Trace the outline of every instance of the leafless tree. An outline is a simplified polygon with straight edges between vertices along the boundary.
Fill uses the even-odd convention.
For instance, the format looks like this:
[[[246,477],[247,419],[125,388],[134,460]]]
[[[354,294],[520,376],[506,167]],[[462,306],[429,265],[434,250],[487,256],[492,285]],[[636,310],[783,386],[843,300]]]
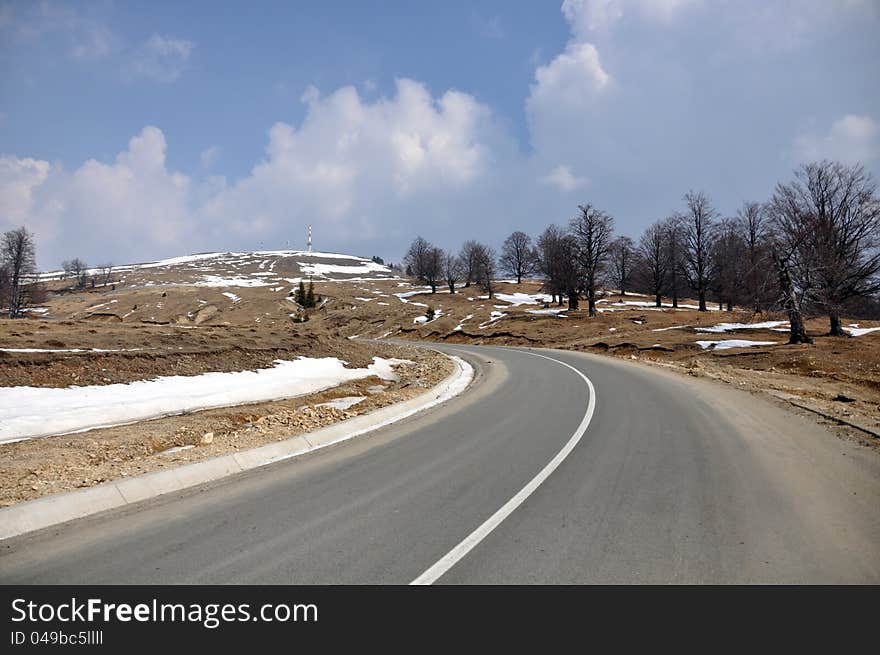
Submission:
[[[111,282],[113,269],[113,264],[109,262],[98,265],[98,267],[101,273],[103,281],[103,285],[107,285]]]
[[[640,238],[639,247],[641,258],[644,264],[643,270],[646,284],[654,298],[656,307],[661,307],[661,298],[667,284],[668,264],[668,257],[666,241],[666,228],[662,222],[658,222],[651,225]]]
[[[844,305],[852,298],[868,296],[880,290],[880,204],[875,181],[862,165],[847,166],[837,162],[824,161],[803,165],[796,173],[796,179],[786,186],[792,210],[786,221],[786,228],[805,235],[805,247],[814,269],[815,293],[817,302],[828,314],[830,321],[830,336],[847,336],[842,327],[840,317]]]
[[[480,244],[470,239],[463,244],[459,257],[462,263],[463,269],[463,275],[465,282],[465,288],[469,288],[471,284],[478,281],[478,268],[477,255]]]
[[[555,225],[549,225],[538,239],[538,249],[541,273],[545,276],[545,289],[558,298],[558,305],[562,305],[564,296],[568,296],[568,310],[577,310],[579,305],[578,288],[582,278],[578,260],[578,248],[574,237],[561,228]]]
[[[80,289],[85,288],[88,275],[88,266],[86,262],[79,258],[75,258],[66,263],[69,268],[69,276],[73,278],[76,283],[76,287]]]
[[[431,287],[432,293],[436,293],[436,289],[443,276],[443,252],[419,236],[412,243],[405,258],[406,263],[413,276]]]
[[[683,223],[680,215],[675,214],[663,221],[667,268],[667,291],[671,297],[673,308],[678,308],[679,299],[685,277],[684,268],[684,250],[685,244]]]
[[[808,246],[809,221],[801,220],[798,194],[792,185],[779,184],[766,208],[767,213],[770,218],[772,231],[768,233],[770,244],[770,254],[776,274],[780,297],[779,302],[788,314],[790,326],[788,344],[813,343],[813,339],[806,333],[803,317],[804,308],[814,287],[813,275],[814,265]]]
[[[710,283],[711,264],[710,255],[714,233],[714,221],[717,216],[717,212],[705,194],[691,191],[685,195],[686,210],[683,216],[685,245],[684,254],[684,269],[690,286],[697,294],[699,311],[707,311],[706,298]]]
[[[35,247],[33,235],[24,226],[5,232],[0,247],[0,266],[6,270],[8,293],[7,297],[9,304],[9,318],[15,318],[20,316],[25,304],[25,287],[35,273]]]
[[[765,208],[762,204],[755,202],[745,202],[737,214],[738,228],[746,249],[746,267],[743,279],[744,293],[753,311],[757,313],[763,310],[770,295],[769,289],[773,286],[772,281],[772,264],[768,248],[770,237]]]
[[[711,245],[710,256],[710,286],[717,295],[720,310],[725,309],[732,311],[735,304],[740,301],[743,281],[747,269],[746,256],[746,245],[739,230],[739,225],[736,219],[723,219],[717,227],[716,236]]]
[[[613,283],[619,289],[620,297],[626,296],[626,289],[630,284],[633,273],[636,267],[637,253],[633,240],[627,236],[620,236],[613,240],[609,247],[610,266]]]
[[[483,244],[477,243],[474,248],[475,266],[475,281],[479,283],[482,289],[492,298],[494,294],[494,289],[492,283],[496,275],[496,263],[497,257],[495,251],[490,247]]]
[[[593,317],[597,314],[595,304],[597,286],[607,261],[613,228],[613,218],[604,212],[588,204],[578,206],[579,214],[570,221],[570,229],[578,248],[578,261],[582,276],[582,288],[587,292],[589,316]]]
[[[517,285],[521,283],[523,277],[534,272],[536,264],[536,257],[531,237],[522,231],[515,231],[504,240],[499,261],[501,270],[516,277]]]
[[[446,251],[443,256],[443,267],[444,277],[450,294],[455,294],[455,284],[462,279],[463,273],[463,267],[460,258],[450,251]]]

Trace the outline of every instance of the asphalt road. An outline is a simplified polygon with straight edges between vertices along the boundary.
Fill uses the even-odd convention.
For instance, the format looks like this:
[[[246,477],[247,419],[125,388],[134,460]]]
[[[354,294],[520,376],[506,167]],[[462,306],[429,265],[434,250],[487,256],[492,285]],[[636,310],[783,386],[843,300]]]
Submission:
[[[478,371],[473,387],[451,402],[368,436],[305,458],[283,462],[214,484],[0,543],[0,583],[410,583],[429,571],[424,581],[443,583],[880,583],[880,455],[832,435],[811,422],[743,392],[625,362],[574,353],[444,345],[443,349],[467,358]]]

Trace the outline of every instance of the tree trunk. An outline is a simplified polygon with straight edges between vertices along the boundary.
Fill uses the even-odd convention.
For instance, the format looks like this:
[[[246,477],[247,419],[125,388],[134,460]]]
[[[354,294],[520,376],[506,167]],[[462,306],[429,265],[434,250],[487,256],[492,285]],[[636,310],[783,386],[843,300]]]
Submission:
[[[849,336],[843,331],[839,313],[835,311],[830,313],[830,336]]]
[[[661,307],[661,295],[662,294],[659,293],[655,294],[655,306],[659,308]]]
[[[781,290],[789,318],[790,326],[790,333],[789,344],[797,344],[802,343],[813,344],[813,339],[807,335],[797,298],[786,261],[781,258],[775,251],[772,258],[777,271],[780,290]]]
[[[672,303],[672,307],[674,308],[678,308],[678,298],[677,289],[673,288]]]
[[[561,307],[563,304],[563,294],[561,291],[558,295],[558,301],[557,306]]]
[[[790,324],[790,333],[789,344],[796,344],[800,343],[813,344],[813,339],[806,334],[804,323],[800,311],[794,308],[790,308],[788,312]]]
[[[707,311],[705,291],[701,290],[698,293],[698,310],[703,312]]]
[[[590,317],[594,317],[596,314],[595,289],[591,287],[588,290],[588,312]]]
[[[448,283],[448,286],[450,294],[454,294],[455,292],[455,285],[454,281],[452,281]]]
[[[578,301],[578,295],[576,291],[571,288],[568,292],[568,311],[574,311],[578,309],[579,302]],[[562,297],[560,294],[560,305]]]
[[[517,283],[518,285],[521,284],[521,280],[522,278],[521,274],[517,274]]]
[[[436,282],[432,282],[430,283],[431,289],[431,293],[434,294],[436,293]]]
[[[733,304],[731,300],[728,300],[727,305],[727,311],[729,312],[733,311]]]

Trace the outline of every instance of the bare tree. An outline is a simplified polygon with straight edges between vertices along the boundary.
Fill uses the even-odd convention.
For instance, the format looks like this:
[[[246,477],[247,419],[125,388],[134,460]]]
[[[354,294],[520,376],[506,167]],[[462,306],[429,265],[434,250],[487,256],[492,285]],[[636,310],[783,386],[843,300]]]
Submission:
[[[443,256],[443,270],[446,283],[450,294],[455,294],[455,286],[458,281],[462,279],[463,271],[463,267],[460,258],[450,251],[446,251]]]
[[[88,275],[88,266],[86,262],[79,258],[75,258],[66,263],[69,267],[69,275],[74,278],[77,288],[85,288]]]
[[[803,319],[804,307],[814,286],[812,256],[808,251],[807,242],[810,222],[801,220],[798,194],[792,185],[779,184],[766,210],[771,220],[772,231],[769,235],[771,259],[776,273],[780,296],[780,303],[788,314],[790,326],[788,344],[813,343],[813,339],[807,335]]]
[[[668,280],[667,285],[668,292],[671,296],[673,308],[678,308],[679,299],[685,277],[684,268],[684,229],[681,216],[676,214],[664,220],[664,234],[666,247],[667,271]]]
[[[5,232],[0,246],[0,265],[6,270],[9,307],[9,318],[19,317],[24,307],[26,285],[35,273],[36,266],[35,259],[35,248],[33,236],[24,226]]]
[[[470,239],[463,244],[459,257],[462,263],[463,269],[463,275],[465,282],[465,288],[471,287],[469,286],[478,280],[478,267],[477,256],[480,244]]]
[[[637,252],[633,240],[627,236],[620,236],[613,240],[609,247],[609,253],[611,273],[614,285],[619,289],[620,297],[625,296],[627,288],[630,284],[636,264]]]
[[[436,288],[443,275],[443,252],[419,236],[412,243],[405,258],[408,270],[420,281],[431,287],[432,293],[436,293]]]
[[[684,268],[689,284],[697,294],[698,299],[699,311],[707,311],[706,298],[710,283],[711,264],[710,257],[714,235],[714,221],[717,216],[717,212],[705,194],[691,191],[685,195],[686,211],[683,217],[685,244]]]
[[[558,298],[558,305],[562,305],[564,295],[568,300],[568,309],[573,311],[578,309],[579,303],[578,287],[582,279],[580,267],[578,261],[578,248],[574,237],[561,228],[555,225],[549,225],[538,239],[538,246],[540,269],[546,278],[545,289]]]
[[[666,242],[665,225],[661,222],[656,222],[647,229],[640,238],[639,247],[641,258],[644,263],[644,269],[645,282],[651,293],[655,298],[655,307],[661,307],[661,298],[667,284],[668,264],[668,258]]]
[[[475,254],[476,276],[475,281],[479,283],[484,291],[492,298],[494,294],[494,290],[492,284],[496,274],[496,263],[497,257],[495,252],[491,247],[477,243],[475,249]]]
[[[738,212],[739,231],[746,248],[746,268],[743,279],[744,293],[753,311],[757,313],[763,310],[767,299],[771,276],[771,264],[768,249],[770,238],[765,209],[759,202],[746,202]]]
[[[734,219],[723,219],[716,229],[716,238],[712,241],[710,253],[711,272],[710,283],[712,290],[716,292],[720,310],[725,309],[732,311],[735,304],[740,301],[743,281],[746,270],[746,245],[740,233],[738,222]]]
[[[534,272],[536,264],[536,257],[531,237],[522,231],[515,231],[505,239],[499,261],[502,271],[516,277],[517,284],[521,283],[523,277]]]
[[[880,203],[873,178],[860,164],[847,166],[837,162],[823,161],[802,166],[796,173],[796,179],[788,185],[793,201],[794,210],[790,218],[805,235],[805,245],[814,266],[816,300],[826,311],[830,320],[830,336],[847,336],[842,327],[840,317],[844,305],[852,298],[868,296],[880,290]]]
[[[589,315],[592,317],[596,315],[595,303],[597,286],[607,260],[613,229],[613,218],[604,212],[588,204],[578,206],[579,213],[570,223],[570,229],[578,248],[578,262],[580,266],[582,275],[582,288],[587,292]]]
[[[112,278],[113,264],[109,262],[105,263],[99,264],[98,269],[100,270],[103,280],[102,284],[106,286],[110,283]],[[374,257],[373,260],[382,259]]]
[[[538,271],[544,276],[543,290],[551,294],[553,303],[558,301],[558,306],[562,305],[565,288],[560,275],[558,262],[559,254],[558,242],[566,234],[557,225],[549,225],[538,238],[536,251]]]

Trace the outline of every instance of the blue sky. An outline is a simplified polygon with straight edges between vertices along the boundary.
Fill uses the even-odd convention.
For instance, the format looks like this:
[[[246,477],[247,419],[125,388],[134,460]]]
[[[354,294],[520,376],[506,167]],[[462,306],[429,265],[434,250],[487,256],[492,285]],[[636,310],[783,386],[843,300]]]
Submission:
[[[497,245],[514,228],[536,234],[549,223],[567,221],[579,203],[592,202],[614,214],[619,232],[634,235],[681,206],[681,196],[691,188],[706,191],[723,214],[732,214],[743,201],[764,199],[801,162],[825,157],[862,162],[877,176],[880,170],[880,4],[875,0],[808,0],[768,2],[689,0],[567,0],[563,2],[450,2],[116,3],[13,2],[0,4],[0,230],[24,223],[37,234],[39,265],[47,268],[76,255],[91,262],[143,260],[194,251],[302,246],[306,224],[313,223],[319,248],[398,259],[416,233],[451,248],[472,237]]]

